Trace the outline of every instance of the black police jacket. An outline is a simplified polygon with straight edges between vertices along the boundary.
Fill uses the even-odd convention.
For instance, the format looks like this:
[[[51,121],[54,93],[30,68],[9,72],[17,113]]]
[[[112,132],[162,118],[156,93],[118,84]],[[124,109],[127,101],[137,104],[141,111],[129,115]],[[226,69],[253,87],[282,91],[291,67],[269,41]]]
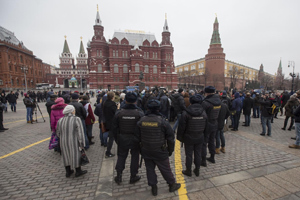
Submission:
[[[175,143],[174,138],[175,138],[173,129],[163,116],[159,113],[149,113],[140,119],[137,125],[138,126],[137,133],[139,140],[141,144],[141,153],[143,157],[147,159],[158,160],[164,160],[168,158],[169,154],[173,154]]]
[[[112,125],[110,130],[112,133],[118,146],[121,146],[125,148],[131,149],[139,146],[139,139],[137,135],[137,123],[144,115],[143,111],[138,107],[134,104],[125,104],[122,108],[122,109],[117,111],[113,119]]]
[[[203,141],[204,131],[206,126],[207,120],[207,116],[205,111],[201,105],[197,103],[189,106],[182,114],[179,124],[177,134],[177,139],[182,142],[186,144],[198,144],[202,142]]]
[[[221,108],[221,101],[219,95],[215,94],[211,95],[208,95],[204,100],[202,104],[202,106],[206,112],[206,113],[208,117],[208,122],[213,125],[217,125],[218,118],[219,112]]]

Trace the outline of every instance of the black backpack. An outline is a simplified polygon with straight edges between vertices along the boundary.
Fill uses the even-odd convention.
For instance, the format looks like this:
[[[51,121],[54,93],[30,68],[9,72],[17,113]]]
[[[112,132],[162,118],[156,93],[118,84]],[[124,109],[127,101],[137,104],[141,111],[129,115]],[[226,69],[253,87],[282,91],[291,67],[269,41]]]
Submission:
[[[280,106],[278,102],[276,101],[277,102],[272,102],[272,106],[271,107],[267,107],[267,110],[270,115],[273,115],[279,112]]]

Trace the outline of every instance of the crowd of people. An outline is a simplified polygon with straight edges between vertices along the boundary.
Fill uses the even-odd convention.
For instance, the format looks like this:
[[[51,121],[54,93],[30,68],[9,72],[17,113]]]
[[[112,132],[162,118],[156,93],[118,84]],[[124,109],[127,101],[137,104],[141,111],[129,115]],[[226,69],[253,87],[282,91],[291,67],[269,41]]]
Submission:
[[[117,175],[113,178],[117,184],[121,184],[126,160],[130,151],[131,156],[130,173],[130,185],[142,179],[138,174],[142,159],[145,162],[148,184],[152,189],[152,193],[155,197],[158,193],[156,169],[156,165],[169,186],[169,191],[174,192],[182,186],[176,182],[170,166],[169,158],[173,153],[175,145],[175,138],[181,142],[185,151],[185,168],[182,172],[185,176],[200,175],[200,167],[207,167],[207,162],[216,163],[215,154],[226,153],[224,132],[231,128],[232,132],[239,131],[241,115],[244,115],[244,128],[251,126],[251,118],[260,118],[262,129],[261,136],[272,136],[272,124],[275,119],[284,114],[285,118],[282,130],[286,130],[290,118],[290,125],[287,130],[291,131],[295,121],[296,131],[296,137],[291,137],[297,141],[288,147],[300,149],[300,91],[293,94],[286,92],[281,93],[271,92],[258,93],[253,90],[247,91],[217,91],[213,86],[207,86],[203,91],[185,90],[181,88],[177,90],[170,91],[156,88],[144,92],[136,91],[129,92],[125,90],[121,92],[105,91],[99,91],[95,105],[91,104],[90,97],[94,96],[93,92],[81,93],[77,91],[73,92],[61,92],[55,93],[51,91],[36,93],[30,91],[24,94],[24,101],[27,111],[27,123],[33,123],[32,112],[36,105],[37,98],[41,101],[46,100],[46,105],[50,121],[50,129],[59,139],[59,145],[55,150],[61,153],[66,172],[66,177],[70,177],[72,173],[76,170],[75,176],[78,177],[88,172],[81,169],[80,161],[83,150],[88,150],[94,144],[92,131],[97,115],[99,127],[101,145],[106,149],[104,157],[108,159],[116,155],[111,151],[115,141],[117,145],[117,162],[115,168]],[[18,95],[12,91],[9,95],[1,94],[1,100],[3,109],[2,116],[7,110],[6,102],[10,102],[11,110],[15,112],[15,106]],[[207,157],[207,147],[211,156]],[[173,128],[169,123],[174,122]],[[2,124],[0,131],[4,128]]]

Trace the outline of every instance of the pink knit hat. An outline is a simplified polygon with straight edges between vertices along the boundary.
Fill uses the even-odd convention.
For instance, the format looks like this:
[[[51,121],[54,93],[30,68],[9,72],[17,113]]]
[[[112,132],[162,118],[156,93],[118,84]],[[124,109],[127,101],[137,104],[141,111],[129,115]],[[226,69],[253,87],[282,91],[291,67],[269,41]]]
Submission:
[[[60,97],[56,99],[55,102],[57,104],[59,104],[64,103],[64,99]]]

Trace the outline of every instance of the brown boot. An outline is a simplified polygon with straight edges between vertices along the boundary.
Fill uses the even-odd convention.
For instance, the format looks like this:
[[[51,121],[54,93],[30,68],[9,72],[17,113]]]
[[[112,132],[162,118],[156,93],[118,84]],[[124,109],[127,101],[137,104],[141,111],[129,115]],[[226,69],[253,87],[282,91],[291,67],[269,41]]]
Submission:
[[[31,121],[27,121],[27,123],[31,123]]]
[[[215,151],[216,154],[220,154],[220,148],[216,148]]]
[[[288,148],[291,148],[300,149],[300,146],[298,145],[293,144],[288,146],[290,147]]]
[[[225,153],[225,147],[221,147],[220,151],[223,153]]]

